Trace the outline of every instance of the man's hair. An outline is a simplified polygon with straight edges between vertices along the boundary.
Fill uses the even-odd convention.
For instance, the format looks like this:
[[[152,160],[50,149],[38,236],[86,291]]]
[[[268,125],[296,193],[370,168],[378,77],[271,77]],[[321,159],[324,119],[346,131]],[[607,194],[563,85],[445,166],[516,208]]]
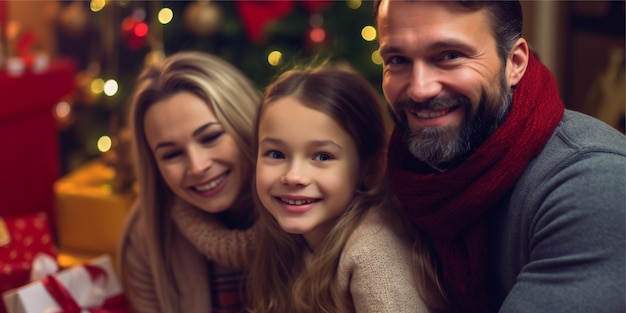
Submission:
[[[509,52],[514,43],[522,36],[523,18],[521,5],[519,1],[486,1],[461,0],[449,2],[458,5],[470,11],[486,9],[490,17],[492,25],[492,31],[497,43],[498,53],[502,60],[506,60]],[[378,16],[378,9],[382,0],[374,0],[373,7],[374,18],[377,20]]]

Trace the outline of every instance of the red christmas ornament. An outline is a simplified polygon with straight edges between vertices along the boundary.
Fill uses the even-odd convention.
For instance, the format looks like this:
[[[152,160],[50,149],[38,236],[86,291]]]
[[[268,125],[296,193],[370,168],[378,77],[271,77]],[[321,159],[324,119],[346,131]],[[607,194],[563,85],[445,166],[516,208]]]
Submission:
[[[268,23],[286,16],[293,11],[294,4],[293,1],[237,1],[237,8],[241,16],[249,38],[253,41],[258,41],[262,33],[263,29]]]
[[[144,45],[146,41],[146,37],[149,31],[147,23],[137,21],[134,17],[127,17],[123,19],[121,27],[123,39],[130,50],[138,50]]]

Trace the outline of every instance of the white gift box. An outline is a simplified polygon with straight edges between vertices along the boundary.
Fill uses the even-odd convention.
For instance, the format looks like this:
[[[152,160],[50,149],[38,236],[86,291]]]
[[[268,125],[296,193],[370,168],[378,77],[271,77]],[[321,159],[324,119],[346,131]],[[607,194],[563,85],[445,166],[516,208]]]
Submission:
[[[81,265],[75,266],[52,275],[64,288],[78,306],[82,309],[80,313],[89,313],[88,308],[98,308],[113,297],[123,297],[123,290],[118,280],[109,255],[104,255],[87,262],[92,267],[91,274],[85,266]],[[6,292],[2,294],[8,313],[44,313],[61,312],[67,309],[60,306],[44,285],[45,278]],[[96,272],[104,275],[93,275],[94,267]],[[111,312],[119,312],[119,310],[111,310]]]

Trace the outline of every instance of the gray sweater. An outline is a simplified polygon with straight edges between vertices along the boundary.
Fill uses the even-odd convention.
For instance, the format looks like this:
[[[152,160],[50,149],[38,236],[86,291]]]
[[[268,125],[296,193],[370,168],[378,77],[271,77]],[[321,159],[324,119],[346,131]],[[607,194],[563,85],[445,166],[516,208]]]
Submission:
[[[540,155],[531,162],[507,198],[491,213],[490,228],[490,279],[495,281],[502,305],[499,312],[586,312],[625,312],[625,269],[626,137],[608,126],[592,118],[566,109],[564,117]]]

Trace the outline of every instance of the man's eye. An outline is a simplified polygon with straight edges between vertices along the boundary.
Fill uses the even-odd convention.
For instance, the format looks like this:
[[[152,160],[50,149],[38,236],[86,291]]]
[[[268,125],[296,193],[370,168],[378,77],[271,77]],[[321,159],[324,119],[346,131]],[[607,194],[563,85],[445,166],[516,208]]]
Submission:
[[[399,56],[392,56],[387,59],[385,63],[388,64],[402,64],[407,62],[407,60],[405,57]]]
[[[324,153],[320,153],[316,155],[315,155],[313,159],[317,161],[325,161],[332,160],[333,158],[330,154]]]
[[[274,159],[280,159],[284,158],[284,155],[280,152],[275,150],[271,150],[266,153],[267,158],[268,157]]]
[[[447,52],[442,55],[442,60],[453,60],[461,57],[461,54],[457,52]]]

